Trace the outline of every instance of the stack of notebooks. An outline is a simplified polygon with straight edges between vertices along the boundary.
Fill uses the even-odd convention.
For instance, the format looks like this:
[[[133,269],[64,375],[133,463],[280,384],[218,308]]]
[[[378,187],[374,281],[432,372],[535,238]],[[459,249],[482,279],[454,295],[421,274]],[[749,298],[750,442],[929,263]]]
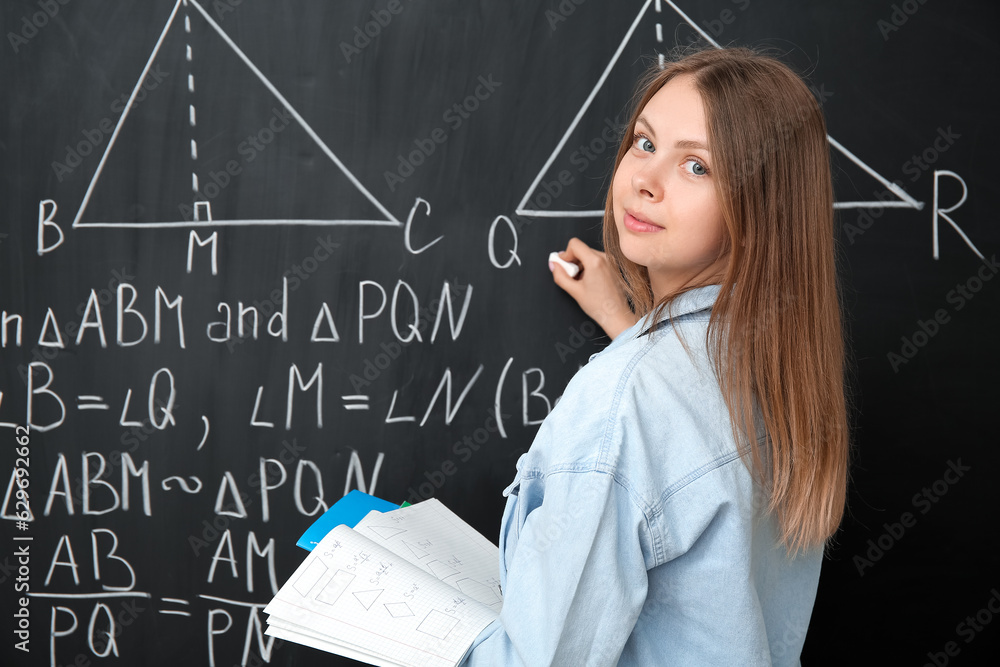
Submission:
[[[372,510],[352,527],[325,515],[298,542],[311,552],[263,611],[268,615],[268,635],[383,667],[442,667],[458,665],[480,632],[498,617],[503,602],[498,577],[499,549],[434,498],[414,505],[387,511]],[[354,492],[343,500],[366,507],[376,502],[393,509],[391,504]],[[329,530],[327,523],[339,524]]]

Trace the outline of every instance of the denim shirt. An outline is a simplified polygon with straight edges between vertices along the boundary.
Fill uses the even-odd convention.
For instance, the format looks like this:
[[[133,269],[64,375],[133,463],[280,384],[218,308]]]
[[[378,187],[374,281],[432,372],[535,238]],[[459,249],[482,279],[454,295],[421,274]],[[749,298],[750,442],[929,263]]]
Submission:
[[[721,286],[712,284],[683,294],[673,303],[673,318],[662,317],[650,334],[645,319],[623,333],[578,372],[518,463],[514,480],[504,492],[507,500],[500,533],[500,577],[505,601],[500,615],[475,641],[461,665],[673,666],[798,665],[816,594],[822,556],[822,547],[791,557],[779,543],[776,518],[761,511],[764,504],[732,437],[728,413],[708,358],[705,340],[710,311]],[[682,346],[673,329],[681,330],[692,356]]]

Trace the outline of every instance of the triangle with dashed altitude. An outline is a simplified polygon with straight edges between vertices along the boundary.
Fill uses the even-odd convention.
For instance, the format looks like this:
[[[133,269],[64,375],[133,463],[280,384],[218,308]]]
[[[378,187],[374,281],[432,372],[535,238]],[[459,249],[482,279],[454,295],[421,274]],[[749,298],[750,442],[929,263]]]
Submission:
[[[196,0],[177,1],[110,137],[73,222],[73,227],[164,227],[335,224],[401,226],[400,222],[382,205],[282,93]]]
[[[721,48],[710,34],[671,0],[646,0],[602,72],[523,196],[517,207],[517,214],[526,217],[559,218],[603,217],[605,200],[620,134],[628,120],[628,109],[621,101],[631,99],[635,82],[652,63],[663,62],[663,54],[678,46],[688,45],[699,41]],[[840,159],[835,164],[841,172],[849,166],[852,174],[860,168],[864,182],[871,182],[871,191],[883,193],[881,197],[854,198],[835,203],[835,208],[849,208],[894,206],[920,209],[922,205],[897,185],[880,175],[857,156],[828,135],[831,146]]]

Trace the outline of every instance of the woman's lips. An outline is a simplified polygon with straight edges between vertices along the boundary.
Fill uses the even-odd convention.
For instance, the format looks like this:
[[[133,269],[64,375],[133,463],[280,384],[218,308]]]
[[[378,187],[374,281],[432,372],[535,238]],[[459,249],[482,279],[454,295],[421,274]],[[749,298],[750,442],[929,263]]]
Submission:
[[[649,233],[663,231],[662,227],[641,220],[637,218],[630,213],[626,212],[624,218],[624,225],[628,230],[639,233]]]

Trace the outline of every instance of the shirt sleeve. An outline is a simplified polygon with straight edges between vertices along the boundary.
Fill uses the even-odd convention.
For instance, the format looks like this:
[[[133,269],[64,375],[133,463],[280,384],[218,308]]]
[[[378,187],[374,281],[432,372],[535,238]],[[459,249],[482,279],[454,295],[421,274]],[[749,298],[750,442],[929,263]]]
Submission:
[[[554,472],[546,476],[524,479],[513,486],[507,503],[518,503],[518,507],[505,513],[504,531],[517,531],[513,549],[505,555],[507,572],[503,606],[499,619],[483,631],[461,665],[468,667],[532,665],[615,666],[634,627],[646,597],[647,575],[641,536],[647,521],[624,487],[611,473],[591,470]]]

